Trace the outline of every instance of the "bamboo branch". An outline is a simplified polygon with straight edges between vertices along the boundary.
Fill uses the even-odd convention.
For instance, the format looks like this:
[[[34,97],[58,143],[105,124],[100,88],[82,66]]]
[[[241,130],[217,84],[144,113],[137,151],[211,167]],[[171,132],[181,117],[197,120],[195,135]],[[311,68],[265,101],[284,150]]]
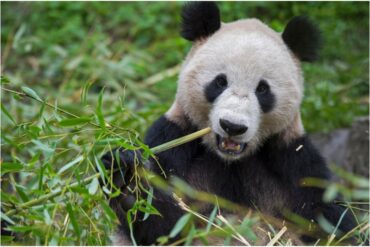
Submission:
[[[9,210],[6,214],[7,216],[11,216],[18,212],[19,210],[33,206],[60,195],[64,191],[72,189],[84,184],[88,183],[94,179],[100,176],[100,173],[96,173],[91,176],[86,178],[79,182],[75,182],[67,186],[63,189],[58,189],[48,194],[46,194],[40,197],[18,205],[16,209]],[[208,127],[188,135],[179,138],[160,145],[155,147],[150,150],[156,154],[167,150],[199,138],[209,133],[212,130]]]
[[[18,205],[16,209],[12,209],[6,213],[7,216],[11,216],[18,212],[19,210],[33,206],[60,195],[63,191],[75,188],[83,184],[89,183],[91,181],[95,178],[99,177],[99,172],[93,175],[84,179],[80,182],[76,182],[71,184],[67,186],[63,189],[58,189],[48,194],[46,194],[40,197]],[[175,147],[191,141],[201,137],[208,133],[212,130],[208,126],[208,128],[203,129],[188,135],[179,138],[160,145],[151,149],[151,151],[155,154],[162,152]],[[36,98],[31,95],[24,93],[16,91],[10,89],[2,88],[2,90],[24,97],[30,98],[44,104],[51,108],[56,109],[60,112],[71,117],[78,118],[80,117],[63,109],[55,106],[54,105],[37,98]],[[100,128],[101,126],[92,122],[87,122],[92,125]]]
[[[9,210],[6,214],[7,216],[11,216],[20,211],[21,209],[28,208],[60,195],[64,191],[72,189],[84,184],[88,183],[94,179],[100,176],[100,173],[95,173],[95,174],[82,180],[82,181],[73,183],[64,187],[64,189],[58,189],[50,193],[44,195],[40,197],[21,204],[16,207],[16,209]],[[208,127],[188,135],[179,138],[160,145],[153,148],[150,150],[155,154],[156,154],[186,143],[201,137],[211,132],[211,128]],[[2,87],[1,89],[7,92],[9,92],[23,97],[27,97],[43,104],[51,108],[56,109],[60,112],[68,116],[75,118],[79,118],[80,117],[63,109],[47,102],[39,98],[29,94],[8,89]],[[101,126],[93,122],[87,122],[96,127],[102,128]]]

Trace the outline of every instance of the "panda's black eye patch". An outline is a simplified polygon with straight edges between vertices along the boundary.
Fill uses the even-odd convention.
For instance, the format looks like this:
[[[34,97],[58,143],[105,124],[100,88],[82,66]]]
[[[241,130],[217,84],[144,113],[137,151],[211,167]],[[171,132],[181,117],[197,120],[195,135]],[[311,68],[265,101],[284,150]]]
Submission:
[[[214,102],[217,97],[226,89],[228,85],[227,78],[225,74],[218,74],[205,88],[205,94],[206,98],[210,103]]]
[[[269,86],[266,81],[262,80],[259,83],[259,84],[256,89],[256,93],[259,94],[264,94],[268,93],[269,89]]]
[[[275,102],[275,95],[271,92],[269,84],[265,80],[261,80],[258,85],[255,92],[260,105],[263,112],[266,113],[272,110],[274,106]]]

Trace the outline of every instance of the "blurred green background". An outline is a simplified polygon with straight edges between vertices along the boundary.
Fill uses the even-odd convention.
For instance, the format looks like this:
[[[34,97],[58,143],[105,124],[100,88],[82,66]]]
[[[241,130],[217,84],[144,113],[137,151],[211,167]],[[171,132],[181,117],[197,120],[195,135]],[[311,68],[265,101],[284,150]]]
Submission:
[[[19,206],[59,189],[64,190],[61,195],[30,207],[26,207],[10,217],[14,224],[11,229],[20,235],[16,243],[28,244],[99,245],[110,243],[108,237],[115,227],[117,222],[104,197],[96,179],[89,183],[65,190],[72,181],[79,181],[96,172],[100,155],[116,145],[132,149],[131,143],[139,143],[135,136],[121,128],[128,128],[137,131],[141,137],[150,124],[168,109],[174,99],[178,68],[192,44],[179,36],[181,2],[1,2],[1,67],[3,88],[21,91],[24,86],[32,90],[42,99],[47,101],[83,118],[81,122],[66,120],[63,114],[36,101],[16,96],[8,91],[2,90],[1,146],[2,150],[1,164],[2,172],[1,211],[8,212]],[[350,125],[356,116],[369,116],[369,2],[219,2],[223,21],[227,22],[246,17],[257,17],[278,31],[282,31],[289,19],[296,15],[308,15],[321,27],[325,43],[319,62],[303,65],[306,82],[305,98],[302,107],[303,120],[308,132],[325,132]],[[14,241],[12,237],[1,237],[1,241]],[[96,124],[88,125],[87,120]]]
[[[2,47],[2,73],[11,80],[13,87],[28,85],[40,94],[51,99],[58,99],[60,104],[72,104],[79,100],[80,89],[88,82],[92,83],[91,92],[98,93],[101,88],[106,87],[106,99],[113,101],[119,96],[124,97],[125,107],[137,110],[145,120],[141,133],[147,128],[147,115],[157,117],[168,108],[174,98],[176,86],[176,76],[166,77],[153,85],[147,86],[145,80],[150,76],[164,71],[181,63],[191,44],[179,37],[181,2],[78,2],[72,3],[50,2],[31,2],[27,3],[2,3],[1,33]],[[304,69],[306,80],[306,95],[302,110],[304,123],[308,131],[325,131],[350,125],[353,117],[359,115],[368,115],[369,45],[369,3],[362,2],[219,2],[223,21],[228,22],[241,18],[257,17],[278,31],[282,31],[288,20],[295,15],[308,15],[321,27],[325,42],[320,61],[313,64],[305,64]],[[114,111],[114,103],[109,110]]]

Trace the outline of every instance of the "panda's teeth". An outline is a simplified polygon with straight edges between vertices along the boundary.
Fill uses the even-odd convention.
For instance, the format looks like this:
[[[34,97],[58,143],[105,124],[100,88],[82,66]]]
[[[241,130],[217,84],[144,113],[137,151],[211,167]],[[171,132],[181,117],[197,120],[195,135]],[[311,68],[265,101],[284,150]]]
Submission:
[[[245,148],[246,144],[233,141],[232,139],[227,138],[223,138],[219,136],[216,136],[218,143],[218,147],[220,151],[225,152],[229,154],[239,154]]]
[[[224,150],[226,147],[226,145],[224,141],[221,142],[221,146]]]

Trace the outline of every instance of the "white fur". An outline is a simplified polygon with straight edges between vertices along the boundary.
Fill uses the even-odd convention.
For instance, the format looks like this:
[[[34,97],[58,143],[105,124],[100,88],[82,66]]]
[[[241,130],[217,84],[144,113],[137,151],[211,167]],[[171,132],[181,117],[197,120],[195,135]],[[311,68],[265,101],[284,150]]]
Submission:
[[[213,132],[225,136],[226,134],[219,125],[219,120],[223,118],[237,124],[245,124],[249,130],[244,134],[233,139],[239,142],[247,142],[248,146],[246,150],[241,156],[232,158],[239,158],[255,151],[263,140],[270,135],[284,131],[290,127],[298,124],[293,125],[293,119],[299,119],[299,108],[303,93],[303,80],[300,68],[300,64],[281,39],[280,34],[275,32],[259,21],[254,19],[249,19],[221,25],[221,29],[206,40],[196,43],[184,64],[179,77],[176,103],[187,116],[200,128],[211,126]],[[261,111],[255,92],[257,85],[261,79],[265,79],[269,84],[276,100],[273,110],[266,114]],[[228,87],[217,99],[213,104],[208,103],[204,95],[204,87],[222,72],[227,76]],[[203,142],[217,151],[215,134],[210,134],[203,138]],[[231,158],[218,153],[226,159]],[[170,114],[166,115],[171,118]]]

